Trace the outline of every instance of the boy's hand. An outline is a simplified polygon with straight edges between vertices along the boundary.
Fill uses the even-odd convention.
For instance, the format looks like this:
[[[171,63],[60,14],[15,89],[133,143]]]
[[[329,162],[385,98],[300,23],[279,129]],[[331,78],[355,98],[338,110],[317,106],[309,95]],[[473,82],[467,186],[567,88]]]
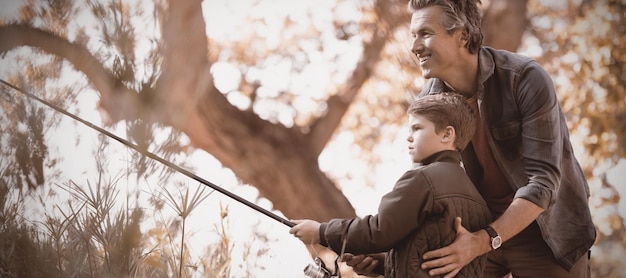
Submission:
[[[319,234],[320,223],[313,220],[305,219],[303,220],[292,220],[296,225],[289,230],[289,233],[292,234],[306,244],[316,244],[320,243],[320,239]]]
[[[342,259],[342,261],[346,263],[346,265],[350,266],[356,274],[371,277],[377,277],[381,275],[375,272],[374,273],[375,268],[380,264],[378,263],[384,263],[380,261],[380,260],[369,255],[355,255],[348,253],[344,253]]]

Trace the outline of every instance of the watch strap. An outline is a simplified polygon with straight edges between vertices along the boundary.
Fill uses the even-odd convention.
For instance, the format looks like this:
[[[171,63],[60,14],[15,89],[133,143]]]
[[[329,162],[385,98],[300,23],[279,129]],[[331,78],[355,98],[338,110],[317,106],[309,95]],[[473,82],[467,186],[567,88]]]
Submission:
[[[484,229],[488,234],[491,237],[489,238],[494,238],[498,236],[498,233],[490,226],[485,227]]]

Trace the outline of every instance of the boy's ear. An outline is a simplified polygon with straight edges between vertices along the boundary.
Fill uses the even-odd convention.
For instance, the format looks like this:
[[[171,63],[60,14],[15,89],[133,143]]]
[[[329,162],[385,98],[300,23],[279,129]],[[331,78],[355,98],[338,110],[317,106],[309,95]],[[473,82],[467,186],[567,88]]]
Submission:
[[[455,137],[456,136],[454,127],[448,126],[447,126],[443,132],[442,142],[448,143],[449,142],[454,143]]]

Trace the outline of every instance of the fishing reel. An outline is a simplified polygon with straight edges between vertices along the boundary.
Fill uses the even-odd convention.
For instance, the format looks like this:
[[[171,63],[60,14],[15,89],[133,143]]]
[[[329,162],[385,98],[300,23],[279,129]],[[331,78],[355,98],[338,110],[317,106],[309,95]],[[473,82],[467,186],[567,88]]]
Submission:
[[[314,258],[315,264],[310,264],[304,268],[304,273],[307,277],[316,278],[342,278],[339,269],[339,261],[343,256],[347,243],[347,239],[346,235],[347,233],[347,229],[343,231],[341,251],[334,261],[334,269],[335,269],[334,273],[328,269],[322,260],[318,257]],[[354,220],[353,218],[347,226],[349,228],[349,224]]]
[[[307,265],[304,269],[304,273],[307,277],[316,278],[341,278],[339,271],[338,263],[340,256],[337,256],[334,262],[335,268],[335,273],[328,269],[322,260],[318,257],[314,258],[315,264],[311,264]]]

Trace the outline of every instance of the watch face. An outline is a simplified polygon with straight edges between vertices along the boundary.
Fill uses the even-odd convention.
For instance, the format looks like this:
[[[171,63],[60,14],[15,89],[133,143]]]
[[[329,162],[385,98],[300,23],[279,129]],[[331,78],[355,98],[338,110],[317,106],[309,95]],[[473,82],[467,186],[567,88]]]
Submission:
[[[497,237],[492,238],[492,247],[494,250],[500,247],[502,243],[502,241],[500,236],[495,236]]]

